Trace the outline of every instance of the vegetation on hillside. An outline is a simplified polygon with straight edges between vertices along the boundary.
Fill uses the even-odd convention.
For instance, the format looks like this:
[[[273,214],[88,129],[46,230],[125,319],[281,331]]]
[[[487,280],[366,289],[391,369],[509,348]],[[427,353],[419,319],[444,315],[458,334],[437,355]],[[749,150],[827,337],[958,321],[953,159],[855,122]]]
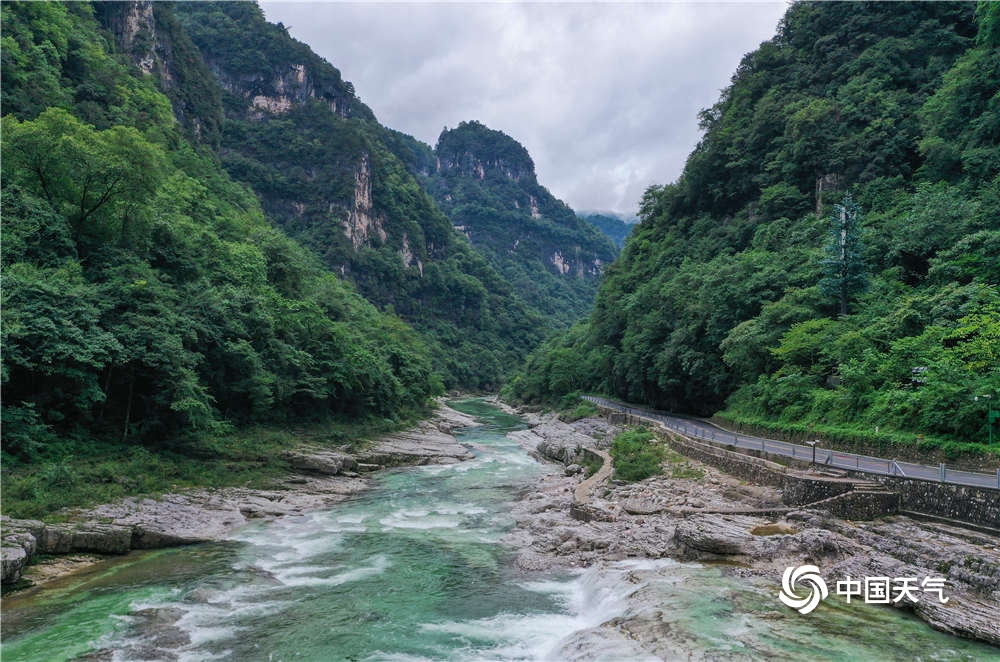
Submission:
[[[620,249],[624,246],[625,241],[635,227],[635,223],[627,222],[616,216],[613,216],[606,213],[588,213],[579,215],[581,218],[595,227],[611,239],[616,246]]]
[[[654,434],[645,428],[641,427],[625,431],[617,436],[612,442],[610,449],[615,478],[627,482],[635,482],[640,481],[663,472],[664,449]]]
[[[310,253],[269,225],[255,195],[226,174],[206,147],[193,146],[152,77],[140,75],[115,48],[88,3],[4,3],[2,153],[4,469],[35,477],[24,494],[11,492],[26,484],[17,477],[4,476],[5,498],[31,500],[30,490],[46,486],[40,467],[53,467],[53,491],[63,479],[58,468],[84,457],[133,458],[139,447],[170,457],[203,453],[211,439],[229,436],[235,426],[339,420],[397,422],[423,410],[442,387],[424,340],[394,314],[380,312]]]
[[[586,314],[591,307],[603,267],[615,259],[617,252],[610,242],[538,183],[532,161],[526,149],[510,136],[471,120],[442,133],[433,154],[433,167],[420,172],[426,159],[415,158],[414,168],[439,207],[525,301],[546,316],[552,326],[565,327]]]
[[[181,3],[174,12],[217,74],[226,110],[220,153],[222,164],[232,177],[249,185],[260,198],[266,217],[317,255],[331,269],[351,280],[368,300],[412,324],[428,346],[436,368],[449,388],[494,389],[553,325],[523,300],[517,282],[509,283],[453,226],[400,158],[416,158],[401,151],[417,141],[380,126],[335,69],[289,36],[284,28],[266,23],[260,8],[248,3]],[[269,111],[256,104],[260,98],[294,101],[289,108]]]
[[[744,58],[719,102],[700,115],[704,134],[677,183],[649,188],[641,204],[641,222],[602,284],[590,319],[540,346],[510,385],[509,394],[527,401],[554,401],[562,394],[588,388],[661,408],[706,414],[725,408],[729,419],[849,428],[859,433],[904,431],[934,443],[987,441],[986,395],[1000,396],[1000,10],[992,3],[799,3],[790,7],[775,37]],[[848,290],[831,290],[833,267],[841,258],[838,203],[856,204],[859,221]]]

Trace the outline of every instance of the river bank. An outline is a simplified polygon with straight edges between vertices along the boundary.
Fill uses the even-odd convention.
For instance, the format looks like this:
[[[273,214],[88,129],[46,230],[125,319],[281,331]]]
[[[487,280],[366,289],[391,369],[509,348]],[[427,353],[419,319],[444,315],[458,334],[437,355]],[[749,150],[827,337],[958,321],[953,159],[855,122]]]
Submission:
[[[216,489],[206,488],[166,494],[158,498],[129,498],[91,508],[66,510],[66,521],[55,524],[2,517],[0,556],[3,583],[5,587],[40,585],[99,564],[104,556],[119,556],[135,550],[147,550],[225,539],[252,520],[304,514],[352,498],[368,489],[368,474],[386,467],[456,463],[473,457],[450,433],[459,428],[476,425],[476,419],[440,403],[433,417],[405,431],[384,436],[356,454],[318,446],[306,446],[285,452],[285,458],[294,470],[271,489],[228,488]]]
[[[717,564],[728,576],[773,587],[773,619],[806,619],[777,601],[784,569],[805,564],[817,565],[826,578],[903,577],[944,577],[947,604],[926,595],[915,604],[906,600],[896,604],[940,631],[1000,646],[1000,538],[964,529],[897,516],[870,521],[847,522],[821,510],[799,509],[774,517],[765,513],[783,506],[778,489],[749,484],[706,465],[675,454],[668,454],[664,475],[633,484],[611,482],[593,489],[588,507],[595,515],[585,522],[571,516],[575,492],[582,479],[576,468],[582,447],[606,448],[618,429],[598,417],[564,424],[553,415],[522,414],[532,422],[531,429],[508,434],[531,452],[568,467],[567,471],[548,475],[514,507],[517,525],[508,542],[521,550],[516,563],[527,571],[600,566],[615,562],[662,559]],[[567,659],[596,641],[637,640],[645,652],[665,659],[684,642],[655,605],[643,604],[640,590],[625,615],[574,636],[579,646],[566,648]],[[638,586],[651,571],[639,569],[635,579]],[[760,511],[759,515],[724,513],[731,510]],[[831,594],[827,602],[845,599]]]
[[[71,660],[238,660],[242,662],[332,659],[483,662],[541,660],[728,660],[823,659],[839,662],[879,659],[980,662],[994,657],[995,648],[942,634],[895,610],[825,601],[816,614],[803,618],[775,600],[775,580],[724,558],[722,563],[671,559],[665,552],[673,530],[649,531],[643,522],[613,516],[601,542],[595,535],[597,522],[584,524],[565,515],[579,485],[579,468],[531,458],[539,449],[572,460],[575,442],[606,443],[618,430],[602,419],[582,420],[570,426],[528,413],[527,423],[475,398],[450,404],[477,418],[475,426],[454,431],[459,446],[473,456],[466,461],[426,451],[424,465],[364,474],[367,488],[326,508],[253,518],[218,541],[107,557],[83,571],[4,598],[3,641],[4,660]],[[693,480],[698,466],[671,456],[668,476]],[[589,496],[593,507],[613,514],[619,506],[599,485]]]

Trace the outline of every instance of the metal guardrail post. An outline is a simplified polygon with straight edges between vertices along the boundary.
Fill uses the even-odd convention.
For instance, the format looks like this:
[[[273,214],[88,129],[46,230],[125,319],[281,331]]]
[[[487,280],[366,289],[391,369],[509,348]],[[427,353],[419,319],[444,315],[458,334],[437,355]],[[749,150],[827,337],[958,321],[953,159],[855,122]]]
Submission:
[[[997,488],[1000,489],[1000,468],[998,468],[996,474],[997,472]]]
[[[940,482],[946,482],[946,465],[943,463],[939,463],[939,470]]]

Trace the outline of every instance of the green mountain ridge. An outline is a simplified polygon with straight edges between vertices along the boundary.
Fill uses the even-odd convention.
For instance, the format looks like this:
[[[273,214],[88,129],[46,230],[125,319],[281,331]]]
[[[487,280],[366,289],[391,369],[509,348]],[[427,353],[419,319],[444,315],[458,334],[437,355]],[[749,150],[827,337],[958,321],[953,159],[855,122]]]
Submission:
[[[611,239],[620,250],[624,245],[625,241],[635,227],[635,223],[631,222],[627,222],[620,217],[607,212],[603,213],[595,212],[578,212],[579,217],[599,230]]]
[[[450,218],[454,225],[531,306],[545,314],[549,325],[564,327],[586,314],[593,300],[597,284],[605,266],[615,259],[617,252],[600,234],[578,219],[568,207],[537,182],[533,162],[526,149],[510,136],[475,121],[469,121],[443,131],[435,148],[399,132],[391,132],[390,147],[433,197],[438,207]]]
[[[413,139],[381,126],[336,69],[289,36],[283,26],[268,24],[254,3],[14,3],[3,5],[3,380],[5,396],[3,446],[6,467],[91,453],[105,444],[182,451],[238,426],[326,420],[399,420],[421,410],[444,387],[493,388],[558,322],[532,308],[441,211],[403,160]]]
[[[984,396],[1000,391],[1000,54],[997,4],[801,3],[790,6],[775,37],[745,57],[716,105],[700,114],[704,134],[677,183],[649,188],[641,204],[641,219],[618,261],[608,269],[589,320],[537,349],[508,391],[525,401],[551,401],[576,390],[600,391],[667,409],[708,415],[721,409],[732,419],[803,433],[813,427],[856,438],[924,440],[958,452],[955,444],[984,442],[989,434]],[[865,274],[868,287],[851,292],[847,315],[839,315],[839,299],[821,286],[842,261],[840,216],[836,206],[849,191],[860,208],[856,268]]]
[[[603,268],[615,259],[617,251],[600,233],[578,219],[573,211],[537,182],[533,162],[524,147],[506,134],[472,121],[442,132],[434,152],[437,168],[422,179],[439,206],[475,247],[485,254],[494,266],[527,302],[561,325],[568,325],[586,313],[592,303]]]

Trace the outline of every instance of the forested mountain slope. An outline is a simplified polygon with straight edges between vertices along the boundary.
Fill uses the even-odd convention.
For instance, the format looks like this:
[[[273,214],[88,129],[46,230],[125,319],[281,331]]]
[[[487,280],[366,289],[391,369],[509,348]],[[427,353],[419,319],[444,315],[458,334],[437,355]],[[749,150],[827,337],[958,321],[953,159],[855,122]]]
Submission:
[[[642,201],[641,221],[618,261],[609,268],[589,320],[540,348],[510,390],[525,401],[548,400],[577,389],[593,389],[668,409],[707,414],[728,406],[729,417],[790,429],[819,429],[875,438],[924,438],[929,445],[985,441],[988,429],[986,395],[1000,396],[1000,45],[1000,8],[994,3],[804,3],[791,5],[774,38],[744,58],[717,104],[700,114],[704,134],[677,183],[650,188]],[[847,293],[847,314],[841,314],[840,292]],[[850,207],[843,218],[836,203]]]
[[[421,410],[441,387],[424,340],[396,316],[381,313],[307,251],[269,225],[255,195],[222,171],[209,147],[194,144],[187,138],[200,135],[210,144],[219,136],[219,117],[192,87],[171,97],[186,123],[177,123],[170,99],[157,90],[156,81],[170,74],[175,86],[199,72],[195,59],[172,70],[169,65],[193,56],[188,43],[170,41],[170,51],[130,13],[120,12],[134,29],[128,55],[119,53],[116,34],[98,22],[116,7],[83,3],[3,3],[3,364],[5,469],[40,458],[55,459],[104,452],[107,459],[128,457],[127,450],[108,450],[101,443],[181,449],[193,438],[223,432],[232,425],[320,420],[335,416],[393,418]],[[157,58],[145,58],[155,45]]]
[[[626,239],[630,234],[635,226],[631,220],[627,222],[617,215],[613,215],[610,213],[590,212],[592,213],[579,213],[580,217],[588,223],[595,227],[611,239],[619,249],[623,247]]]
[[[487,388],[499,385],[509,367],[523,359],[526,349],[539,343],[550,323],[523,301],[516,291],[459,233],[393,151],[398,135],[379,125],[336,69],[289,36],[283,27],[266,23],[258,6],[248,3],[180,3],[172,9],[222,87],[221,102],[225,112],[219,150],[222,164],[232,177],[249,185],[260,199],[267,217],[322,258],[326,265],[355,283],[361,293],[380,308],[394,311],[421,332],[448,387]]]
[[[609,241],[538,183],[533,163],[526,149],[510,136],[471,120],[442,133],[433,154],[433,166],[420,173],[422,182],[453,223],[492,264],[527,302],[561,325],[567,325],[586,314],[591,307],[603,267],[613,261],[617,253]]]

